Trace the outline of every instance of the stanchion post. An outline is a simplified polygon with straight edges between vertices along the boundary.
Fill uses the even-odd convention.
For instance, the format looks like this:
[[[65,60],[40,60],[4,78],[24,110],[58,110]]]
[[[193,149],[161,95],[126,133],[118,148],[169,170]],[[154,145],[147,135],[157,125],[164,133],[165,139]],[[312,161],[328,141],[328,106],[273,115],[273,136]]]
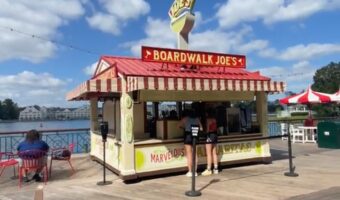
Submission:
[[[289,172],[285,172],[284,175],[287,176],[292,177],[296,177],[299,175],[293,171],[295,171],[295,166],[293,166],[292,157],[292,148],[291,141],[290,128],[290,124],[288,121],[287,125],[288,139],[288,148],[289,164]]]
[[[185,191],[185,195],[192,197],[200,196],[201,194],[201,192],[195,190],[195,184],[196,166],[196,140],[198,136],[199,128],[199,126],[197,125],[193,125],[191,128],[192,136],[193,140],[192,141],[192,149],[193,147],[192,154],[192,165],[191,169],[192,173],[192,179],[191,190],[186,192]]]
[[[106,181],[106,149],[105,147],[107,139],[108,131],[108,122],[104,121],[101,121],[100,126],[102,138],[103,146],[103,181],[98,182],[97,185],[103,186],[106,185],[112,184],[112,181]]]

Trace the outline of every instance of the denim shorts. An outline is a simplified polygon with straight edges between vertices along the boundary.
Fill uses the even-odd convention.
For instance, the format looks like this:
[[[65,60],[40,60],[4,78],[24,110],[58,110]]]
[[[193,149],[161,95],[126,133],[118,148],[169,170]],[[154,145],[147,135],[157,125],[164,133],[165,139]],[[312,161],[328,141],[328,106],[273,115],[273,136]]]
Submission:
[[[218,137],[217,132],[209,132],[208,134],[207,132],[206,143],[211,144],[217,144],[218,140]]]

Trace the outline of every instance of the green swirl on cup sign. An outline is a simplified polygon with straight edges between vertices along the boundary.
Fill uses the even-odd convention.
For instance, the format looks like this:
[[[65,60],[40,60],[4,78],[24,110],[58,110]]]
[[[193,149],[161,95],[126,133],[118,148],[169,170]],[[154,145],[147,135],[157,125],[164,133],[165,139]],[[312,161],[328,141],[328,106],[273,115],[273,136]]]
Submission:
[[[132,106],[132,101],[130,97],[128,96],[126,96],[125,99],[125,104],[127,109],[130,109]]]
[[[125,118],[126,126],[126,138],[128,142],[132,142],[133,134],[133,121],[132,116],[131,114],[127,114]]]

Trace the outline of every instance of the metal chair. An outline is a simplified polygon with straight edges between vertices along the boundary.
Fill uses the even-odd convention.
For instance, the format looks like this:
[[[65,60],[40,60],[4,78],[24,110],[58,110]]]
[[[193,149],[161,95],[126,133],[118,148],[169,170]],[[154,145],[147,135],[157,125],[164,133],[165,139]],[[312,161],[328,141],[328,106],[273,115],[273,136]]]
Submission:
[[[13,166],[14,176],[14,177],[16,176],[15,171],[15,165],[19,164],[17,163],[19,162],[15,159],[14,158],[14,154],[11,152],[0,152],[0,178],[2,174],[6,168],[7,167]],[[5,157],[7,158],[4,158]]]
[[[76,172],[75,171],[72,165],[71,160],[71,156],[73,152],[75,144],[71,144],[67,147],[69,148],[62,148],[52,149],[51,152],[50,168],[49,171],[51,177],[52,169],[52,161],[54,160],[63,161],[67,161],[69,164],[72,170],[72,174]]]
[[[281,135],[284,137],[280,137],[283,139],[281,140],[286,140],[289,138],[287,136],[283,136],[283,135],[287,135],[288,134],[287,125],[286,123],[282,123],[280,124],[281,130]]]
[[[305,135],[303,131],[303,130],[297,128],[292,125],[290,127],[290,131],[292,139],[293,144],[294,143],[299,142],[305,143]]]
[[[47,184],[48,176],[47,157],[47,153],[46,151],[36,150],[28,150],[26,151],[22,151],[18,153],[19,158],[21,158],[22,162],[20,167],[19,168],[19,188],[21,188],[21,186],[23,178],[23,172],[26,173],[33,171],[35,172],[38,170],[42,170],[44,183]]]

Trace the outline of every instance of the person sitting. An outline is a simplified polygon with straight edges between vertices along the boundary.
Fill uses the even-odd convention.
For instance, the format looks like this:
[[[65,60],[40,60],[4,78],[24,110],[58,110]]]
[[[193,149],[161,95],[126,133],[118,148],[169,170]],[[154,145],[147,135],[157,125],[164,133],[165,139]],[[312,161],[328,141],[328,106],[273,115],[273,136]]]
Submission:
[[[42,140],[41,141],[41,136],[39,132],[38,131],[33,129],[27,132],[25,140],[20,143],[17,148],[17,150],[19,153],[24,151],[33,150],[38,150],[48,152],[49,148],[48,144]],[[42,181],[41,180],[40,172],[42,171],[42,168],[38,169],[37,169],[33,177],[31,178],[38,182]],[[26,182],[30,181],[28,178],[26,172],[24,175],[24,179]],[[46,158],[46,163],[47,161],[47,156]]]
[[[309,126],[307,127],[315,126],[315,121],[310,117],[308,117],[308,118],[304,120],[304,126]]]

